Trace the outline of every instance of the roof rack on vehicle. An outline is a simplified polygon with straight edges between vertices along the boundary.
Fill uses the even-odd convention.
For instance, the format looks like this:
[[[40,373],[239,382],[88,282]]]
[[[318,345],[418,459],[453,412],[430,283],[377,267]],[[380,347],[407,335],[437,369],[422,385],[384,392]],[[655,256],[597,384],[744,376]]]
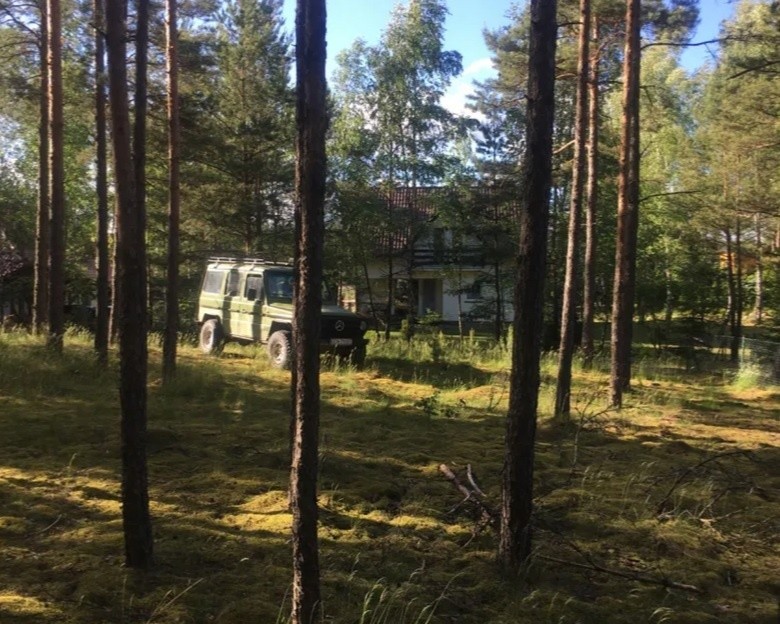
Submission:
[[[208,258],[209,262],[223,263],[221,262],[230,263],[237,263],[258,265],[263,264],[263,265],[282,266],[293,266],[293,262],[282,262],[267,260],[262,258],[254,257],[230,256],[221,256],[215,255]]]

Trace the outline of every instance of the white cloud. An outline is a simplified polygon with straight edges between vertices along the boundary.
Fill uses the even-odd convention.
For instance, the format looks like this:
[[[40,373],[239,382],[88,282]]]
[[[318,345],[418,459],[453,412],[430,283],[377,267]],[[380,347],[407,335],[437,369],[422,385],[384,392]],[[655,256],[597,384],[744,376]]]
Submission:
[[[467,100],[467,96],[474,93],[474,86],[471,80],[461,78],[452,83],[447,91],[442,98],[441,105],[452,113],[459,115],[471,114],[466,108]]]
[[[494,69],[492,58],[486,57],[472,62],[462,71],[462,77],[473,76],[480,74],[493,73]]]
[[[449,88],[443,96],[441,103],[446,109],[457,115],[464,115],[475,116],[475,112],[467,110],[468,96],[475,92],[474,80],[483,80],[496,73],[491,58],[483,58],[472,62],[465,68],[460,77],[453,81]]]

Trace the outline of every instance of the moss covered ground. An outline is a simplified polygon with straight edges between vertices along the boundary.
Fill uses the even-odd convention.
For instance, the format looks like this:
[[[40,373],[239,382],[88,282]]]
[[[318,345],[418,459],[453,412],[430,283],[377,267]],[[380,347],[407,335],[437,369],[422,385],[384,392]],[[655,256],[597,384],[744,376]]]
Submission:
[[[499,504],[508,375],[507,353],[477,341],[436,337],[371,346],[367,370],[328,369],[324,371],[320,461],[321,559],[325,622],[334,623],[699,623],[777,623],[780,588],[780,394],[777,389],[736,388],[725,374],[695,374],[672,359],[646,359],[623,411],[604,411],[607,375],[601,370],[575,372],[574,417],[564,424],[551,420],[553,360],[545,363],[537,449],[535,555],[519,577],[506,579],[495,564],[496,537],[488,527],[479,531],[472,512],[437,469],[442,462],[459,471],[471,463],[491,504]],[[163,390],[159,378],[159,348],[151,349],[148,451],[156,566],[145,575],[124,568],[119,495],[119,423],[116,371],[97,368],[86,337],[70,335],[62,358],[50,355],[39,340],[20,334],[0,334],[0,623],[284,623],[291,577],[290,522],[286,499],[288,472],[289,373],[268,368],[261,350],[231,346],[217,359],[183,346],[176,383]],[[625,578],[636,575],[697,586],[699,594]],[[622,573],[623,577],[596,571],[592,564]]]

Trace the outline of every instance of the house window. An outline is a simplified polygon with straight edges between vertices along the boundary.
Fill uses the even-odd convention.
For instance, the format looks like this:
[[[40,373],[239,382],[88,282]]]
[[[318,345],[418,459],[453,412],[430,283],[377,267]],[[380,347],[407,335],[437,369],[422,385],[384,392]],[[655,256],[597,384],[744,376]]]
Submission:
[[[434,257],[435,262],[442,265],[445,261],[445,243],[444,230],[440,228],[433,229],[432,238]]]
[[[475,280],[470,286],[466,287],[464,291],[467,301],[481,301],[483,297],[482,296],[482,282],[479,280]]]

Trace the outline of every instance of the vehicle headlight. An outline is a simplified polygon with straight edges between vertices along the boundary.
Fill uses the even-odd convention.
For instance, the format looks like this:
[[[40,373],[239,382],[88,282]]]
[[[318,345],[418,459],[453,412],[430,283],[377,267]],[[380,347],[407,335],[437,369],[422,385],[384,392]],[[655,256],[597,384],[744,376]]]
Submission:
[[[364,332],[367,328],[367,324],[366,321],[361,321],[360,326],[360,330]]]

